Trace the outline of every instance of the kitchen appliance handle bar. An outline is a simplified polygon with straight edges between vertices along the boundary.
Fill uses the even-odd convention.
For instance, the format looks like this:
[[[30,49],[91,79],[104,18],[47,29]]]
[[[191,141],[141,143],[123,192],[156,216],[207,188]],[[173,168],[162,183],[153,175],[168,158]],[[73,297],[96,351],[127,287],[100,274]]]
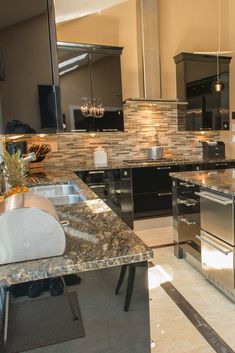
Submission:
[[[161,192],[163,193],[158,193],[157,196],[169,196],[173,194],[170,192]]]
[[[104,174],[104,171],[102,170],[99,170],[95,171],[89,171],[88,174]]]
[[[229,199],[225,199],[224,197],[224,200],[220,199],[221,198],[217,198],[213,195],[212,197],[209,193],[203,192],[195,192],[195,194],[201,197],[209,200],[220,204],[226,206],[232,204],[233,201]]]
[[[90,189],[103,188],[107,186],[104,184],[95,184],[97,185],[92,185],[91,184]]]
[[[157,170],[169,170],[172,168],[169,166],[167,167],[157,167]]]
[[[196,238],[205,243],[209,245],[219,251],[225,255],[227,255],[233,251],[228,249],[226,250],[228,251],[226,251],[222,249],[217,245],[213,244],[213,243],[206,239],[202,236],[196,235]]]

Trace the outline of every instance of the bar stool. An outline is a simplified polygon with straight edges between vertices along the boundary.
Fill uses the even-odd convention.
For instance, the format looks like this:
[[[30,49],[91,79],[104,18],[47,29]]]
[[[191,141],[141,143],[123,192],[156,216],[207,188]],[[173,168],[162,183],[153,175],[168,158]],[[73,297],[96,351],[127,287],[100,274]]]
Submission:
[[[127,312],[129,309],[129,307],[132,295],[134,285],[136,269],[136,265],[134,264],[129,264],[127,265],[122,265],[118,281],[115,291],[116,296],[118,293],[119,295],[119,291],[122,284],[124,280],[127,269],[128,268],[129,269],[128,273],[127,286],[125,301],[123,310]]]

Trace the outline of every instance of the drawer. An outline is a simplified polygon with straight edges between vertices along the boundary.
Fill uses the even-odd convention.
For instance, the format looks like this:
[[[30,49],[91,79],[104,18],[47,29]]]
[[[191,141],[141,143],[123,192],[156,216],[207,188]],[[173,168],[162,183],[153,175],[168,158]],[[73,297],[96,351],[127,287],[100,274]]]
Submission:
[[[234,209],[233,200],[231,196],[223,194],[210,190],[204,189],[200,189],[202,190],[198,193],[200,196],[201,224],[201,228],[205,231],[230,244],[235,246],[234,237]]]
[[[134,212],[137,213],[145,213],[150,212],[154,214],[154,212],[158,213],[156,212],[163,210],[171,210],[172,208],[172,196],[170,192],[168,193],[141,194],[135,195],[133,196],[134,202]]]
[[[230,290],[234,290],[234,248],[212,236],[205,232],[201,231],[200,239],[201,241],[201,253],[202,269],[207,278],[213,282],[217,282],[225,288]]]
[[[171,191],[172,185],[171,178],[169,175],[171,172],[180,170],[180,166],[155,166],[157,167],[137,168],[133,168],[132,172],[133,180],[133,190],[134,194],[143,193],[160,192],[164,192]]]
[[[198,222],[199,215],[196,215],[195,218],[190,218],[187,216],[183,215],[179,215],[178,218],[178,237],[180,242],[188,241],[192,241],[198,244],[199,246],[200,242],[195,236],[200,234],[200,225]]]
[[[187,198],[179,197],[177,198],[178,212],[181,214],[187,215],[196,214],[200,215],[200,203],[198,199],[192,198]]]

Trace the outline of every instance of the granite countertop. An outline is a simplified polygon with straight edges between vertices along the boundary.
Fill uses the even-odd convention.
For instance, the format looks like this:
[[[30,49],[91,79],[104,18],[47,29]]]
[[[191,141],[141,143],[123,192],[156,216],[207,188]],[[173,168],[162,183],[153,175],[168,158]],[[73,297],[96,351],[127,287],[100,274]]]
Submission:
[[[212,159],[192,159],[172,157],[167,157],[162,159],[156,160],[150,160],[146,158],[129,160],[125,160],[118,162],[113,163],[115,162],[110,163],[106,166],[96,167],[98,166],[83,164],[85,165],[80,165],[76,170],[82,171],[85,170],[97,170],[116,169],[131,168],[148,167],[152,167],[165,165],[167,166],[176,165],[195,164],[218,163],[222,163],[235,162],[235,159],[230,158]]]
[[[182,172],[170,173],[170,176],[184,181],[189,182],[194,184],[230,195],[235,196],[235,169],[218,169],[220,170],[198,171]]]
[[[60,220],[69,220],[69,226],[65,228],[66,234],[66,249],[63,256],[54,257],[4,265],[0,265],[0,285],[8,285],[69,274],[105,268],[149,260],[153,255],[152,250],[146,246],[130,228],[101,200],[71,171],[61,169],[53,172],[49,170],[45,173],[34,175],[29,178],[29,185],[50,184],[72,182],[77,184],[85,200],[79,203],[60,206],[56,206]]]

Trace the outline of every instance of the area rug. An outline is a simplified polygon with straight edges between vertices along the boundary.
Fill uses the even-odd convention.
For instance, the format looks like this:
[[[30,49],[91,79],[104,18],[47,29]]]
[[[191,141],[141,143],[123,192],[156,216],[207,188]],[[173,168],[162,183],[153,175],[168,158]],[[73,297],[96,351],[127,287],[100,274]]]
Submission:
[[[76,292],[70,292],[69,295],[78,320],[73,320],[73,317],[71,309],[69,305],[68,298],[65,294],[55,297],[47,297],[39,299],[28,300],[23,302],[10,303],[8,331],[8,339],[6,345],[1,346],[0,352],[9,353],[17,353],[41,347],[50,345],[83,337],[85,336],[78,300]]]

